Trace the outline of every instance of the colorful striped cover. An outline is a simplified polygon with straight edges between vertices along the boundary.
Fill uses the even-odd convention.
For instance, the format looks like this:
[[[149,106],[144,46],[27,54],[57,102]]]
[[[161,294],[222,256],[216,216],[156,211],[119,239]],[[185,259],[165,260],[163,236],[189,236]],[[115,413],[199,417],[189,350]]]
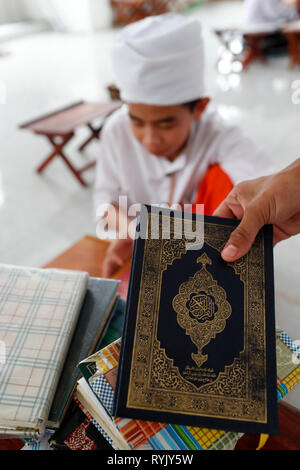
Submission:
[[[177,425],[114,417],[113,421],[132,449],[145,450],[149,449],[158,450],[226,450],[234,448],[242,433],[231,432],[190,426]],[[276,339],[276,346],[278,381],[278,400],[282,399],[288,392],[300,382],[300,348],[283,330],[277,330]],[[86,360],[95,361],[97,372],[89,380],[90,386],[110,415],[112,414],[113,397],[114,393],[113,386],[107,379],[107,374],[117,367],[120,349],[120,338]]]
[[[235,444],[242,434],[224,431],[188,426],[177,425],[139,420],[120,418],[114,418],[114,423],[133,450],[201,450],[208,449],[225,450],[234,448]],[[107,379],[107,374],[117,367],[120,349],[120,339],[119,339],[84,361],[89,363],[94,361],[97,371],[89,380],[89,384],[96,395],[111,416],[112,410],[114,391],[112,386]]]
[[[277,332],[277,342],[276,346],[277,350],[277,396],[279,401],[287,395],[300,381],[300,345],[289,337],[286,332],[278,329]]]

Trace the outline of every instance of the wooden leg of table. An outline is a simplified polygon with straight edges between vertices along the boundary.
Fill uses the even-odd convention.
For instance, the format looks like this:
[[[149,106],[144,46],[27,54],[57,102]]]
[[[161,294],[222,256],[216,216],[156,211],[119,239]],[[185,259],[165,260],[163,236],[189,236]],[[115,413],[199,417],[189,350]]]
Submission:
[[[87,183],[83,179],[80,174],[82,170],[77,170],[71,163],[68,159],[63,152],[63,148],[66,144],[74,135],[74,133],[71,133],[66,136],[62,138],[61,142],[57,143],[55,137],[51,136],[48,136],[49,141],[51,142],[54,147],[54,151],[37,170],[40,174],[48,164],[52,161],[55,156],[60,156],[82,186],[86,187]]]
[[[80,174],[83,169],[79,170],[76,170],[67,158],[63,153],[62,150],[59,154],[63,160],[69,168],[81,185],[85,187],[88,186],[86,182],[83,179]],[[87,169],[86,167],[85,169]]]
[[[263,61],[266,61],[266,56],[264,52],[261,47],[261,42],[263,38],[250,38],[245,35],[244,37],[245,39],[246,45],[242,60],[243,68],[245,69],[249,66],[251,62],[257,58],[259,58]]]
[[[79,173],[81,173],[89,169],[93,168],[96,164],[96,160],[94,160],[90,162],[83,167],[79,170],[76,171]]]
[[[242,63],[243,69],[246,69],[253,60],[254,60],[255,56],[255,51],[251,48],[247,48],[244,52],[242,59]]]
[[[289,33],[291,34],[286,34],[286,35],[288,42],[288,48],[290,60],[290,64],[289,65],[292,69],[295,65],[300,64],[300,59],[299,44],[297,36],[295,34]]]
[[[98,141],[100,137],[100,133],[102,129],[102,124],[99,128],[95,129],[91,124],[87,124],[88,128],[90,129],[92,134],[91,135],[79,148],[79,151],[83,151],[86,146],[94,139],[98,139]]]
[[[54,148],[54,150],[48,158],[37,168],[37,173],[41,173],[45,168],[55,157],[59,155],[62,149],[71,138],[72,138],[74,134],[72,133],[71,133],[66,136],[62,138],[62,139],[58,144],[55,140],[55,137],[51,136],[47,136],[48,140],[50,141]]]
[[[96,160],[91,161],[80,169],[76,169],[69,160],[63,152],[63,148],[69,141],[74,135],[74,132],[60,139],[60,142],[57,142],[57,137],[47,136],[48,140],[50,141],[54,148],[54,150],[48,158],[38,167],[37,172],[41,173],[52,160],[57,156],[61,157],[70,170],[82,186],[87,187],[88,185],[84,180],[81,175],[81,173],[95,166],[96,164]],[[99,133],[101,129],[94,129],[91,127],[94,135],[89,139],[95,138],[97,133],[97,137],[99,138]]]

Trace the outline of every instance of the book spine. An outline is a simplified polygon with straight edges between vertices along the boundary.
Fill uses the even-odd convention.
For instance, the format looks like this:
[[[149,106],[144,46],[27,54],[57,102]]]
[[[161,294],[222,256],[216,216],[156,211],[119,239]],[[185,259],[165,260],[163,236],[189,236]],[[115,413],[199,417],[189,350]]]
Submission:
[[[121,378],[123,371],[123,364],[124,352],[126,345],[126,337],[128,329],[129,309],[130,309],[132,292],[133,290],[134,270],[136,253],[138,244],[138,239],[136,239],[134,243],[132,258],[131,268],[128,287],[128,297],[127,297],[125,314],[123,330],[123,334],[122,334],[120,351],[118,367],[117,377],[115,389],[113,406],[112,413],[113,417],[118,415],[118,408],[120,395],[122,391],[120,386]]]

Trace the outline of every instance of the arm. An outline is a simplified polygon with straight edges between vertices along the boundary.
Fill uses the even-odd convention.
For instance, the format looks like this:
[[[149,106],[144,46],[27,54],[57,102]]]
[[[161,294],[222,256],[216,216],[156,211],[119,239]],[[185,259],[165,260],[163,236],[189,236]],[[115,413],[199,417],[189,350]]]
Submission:
[[[117,233],[117,238],[113,240],[107,251],[107,253],[102,266],[102,276],[109,279],[118,270],[131,258],[133,246],[134,232],[134,218],[131,218],[116,205],[112,205],[107,211],[105,215],[108,225],[114,228]],[[121,233],[122,238],[119,237]]]
[[[129,217],[127,213],[119,207],[119,196],[124,194],[119,170],[120,166],[119,157],[122,153],[116,140],[114,130],[104,127],[101,137],[100,144],[100,151],[96,169],[96,178],[94,190],[94,207],[96,215],[96,233],[99,238],[107,238],[109,233],[115,238],[112,242],[108,250],[102,266],[102,277],[110,277],[129,259],[132,250],[135,227],[134,221],[134,217]]]
[[[300,233],[300,158],[293,163],[278,173],[248,181],[238,184],[216,210],[214,214],[215,216],[241,219],[241,223],[232,233],[222,253],[223,259],[230,262],[237,260],[248,252],[252,245],[259,230],[266,224],[274,224],[274,244]]]

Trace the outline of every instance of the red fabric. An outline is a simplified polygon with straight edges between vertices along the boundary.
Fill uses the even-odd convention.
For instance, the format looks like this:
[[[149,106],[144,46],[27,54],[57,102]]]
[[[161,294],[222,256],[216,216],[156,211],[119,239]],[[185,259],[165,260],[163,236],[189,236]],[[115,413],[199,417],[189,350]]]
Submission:
[[[212,215],[215,210],[220,204],[227,196],[233,187],[233,183],[229,177],[224,171],[219,164],[215,164],[209,168],[199,186],[198,192],[193,207],[193,212],[200,212],[196,208],[196,204],[204,204],[204,215]]]

